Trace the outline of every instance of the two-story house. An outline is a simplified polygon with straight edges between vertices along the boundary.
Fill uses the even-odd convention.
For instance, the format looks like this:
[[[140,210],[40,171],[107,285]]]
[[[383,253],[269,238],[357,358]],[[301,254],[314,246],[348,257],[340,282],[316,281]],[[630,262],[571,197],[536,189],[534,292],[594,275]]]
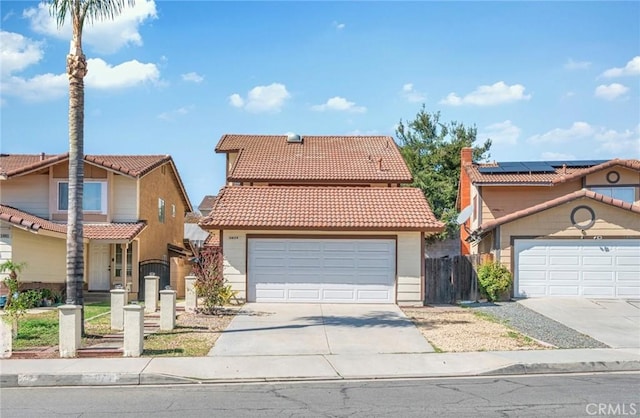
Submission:
[[[107,291],[118,283],[128,287],[133,297],[137,296],[140,282],[139,265],[150,260],[168,264],[170,258],[183,253],[183,229],[185,212],[191,211],[191,204],[172,158],[167,155],[86,155],[84,159],[84,172],[83,223],[85,266],[85,286],[88,291]],[[68,154],[48,155],[43,154],[35,155],[1,154],[0,159],[0,262],[10,259],[16,262],[25,262],[26,266],[20,277],[22,282],[39,282],[44,288],[64,284],[66,279],[66,242],[68,194]]]
[[[224,135],[217,144],[216,152],[226,154],[227,185],[220,191],[209,214],[199,223],[203,228],[218,231],[224,258],[224,277],[238,293],[239,298],[254,302],[396,303],[405,304],[421,304],[424,299],[424,236],[443,231],[443,224],[435,218],[422,192],[416,188],[402,186],[412,181],[412,177],[393,139],[386,136],[301,136],[292,134],[285,136],[253,135]]]
[[[464,148],[461,155],[462,162],[458,203],[468,218],[461,229],[461,245],[463,254],[490,253],[513,273],[514,278],[513,297],[566,296],[613,298],[640,298],[640,160],[560,161],[517,162],[477,164],[472,161],[472,148]]]

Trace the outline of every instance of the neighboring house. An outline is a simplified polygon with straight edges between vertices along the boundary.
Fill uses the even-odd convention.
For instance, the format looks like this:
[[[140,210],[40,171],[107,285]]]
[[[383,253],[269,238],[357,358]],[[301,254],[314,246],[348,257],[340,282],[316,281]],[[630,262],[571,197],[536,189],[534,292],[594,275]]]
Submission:
[[[126,284],[135,297],[138,292],[141,277],[139,266],[152,261],[168,268],[170,259],[185,254],[183,246],[184,213],[193,210],[171,156],[165,155],[87,155],[84,159],[84,210],[83,221],[85,265],[85,288],[90,291],[107,291],[117,284]],[[19,278],[24,282],[38,282],[44,286],[63,285],[66,279],[66,245],[69,154],[49,155],[31,155],[1,154],[0,162],[0,262],[9,259],[27,264]]]
[[[219,240],[217,235],[217,231],[206,231],[200,227],[199,223],[204,217],[203,215],[197,212],[190,212],[185,215],[184,235],[185,245],[186,243],[193,253],[197,248],[201,248],[205,246],[219,246]]]
[[[210,212],[213,207],[214,203],[216,199],[216,196],[212,195],[206,195],[201,202],[198,207],[199,212],[203,215],[201,216],[207,216]]]
[[[570,296],[616,298],[640,298],[640,160],[523,162],[476,164],[472,162],[472,149],[462,149],[462,166],[458,201],[460,208],[470,217],[461,229],[461,243],[463,254],[476,253],[490,253],[514,274],[513,297],[558,296]]]
[[[224,258],[224,277],[238,293],[238,297],[253,302],[395,303],[420,305],[424,299],[424,236],[443,231],[443,224],[435,218],[420,189],[400,186],[412,182],[412,177],[393,139],[385,136],[313,136],[223,135],[215,150],[226,155],[226,185],[219,193],[211,211],[200,223],[204,229],[218,231]]]

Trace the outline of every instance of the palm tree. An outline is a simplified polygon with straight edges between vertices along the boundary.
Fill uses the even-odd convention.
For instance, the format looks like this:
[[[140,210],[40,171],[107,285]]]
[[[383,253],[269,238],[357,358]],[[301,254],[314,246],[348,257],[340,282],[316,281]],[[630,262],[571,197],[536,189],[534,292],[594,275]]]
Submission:
[[[66,259],[67,268],[66,281],[67,304],[83,306],[83,282],[84,275],[83,232],[82,227],[83,213],[84,145],[84,78],[87,73],[87,63],[82,48],[82,35],[85,22],[92,23],[99,20],[112,19],[119,14],[126,4],[133,6],[135,0],[49,0],[50,13],[56,20],[59,27],[63,26],[68,16],[72,25],[72,36],[70,44],[70,50],[66,60],[66,69],[69,80],[69,171],[68,194],[68,217]]]

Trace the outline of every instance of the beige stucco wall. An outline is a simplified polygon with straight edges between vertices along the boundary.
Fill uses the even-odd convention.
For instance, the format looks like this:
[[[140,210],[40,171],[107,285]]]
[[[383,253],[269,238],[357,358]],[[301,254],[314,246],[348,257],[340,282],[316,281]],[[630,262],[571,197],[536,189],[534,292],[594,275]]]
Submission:
[[[560,197],[582,188],[582,181],[579,179],[570,182],[558,184],[554,186],[481,186],[480,190],[482,205],[482,214],[481,223],[483,223],[538,204]]]
[[[64,283],[66,279],[66,242],[64,239],[51,237],[24,231],[17,228],[13,228],[12,250],[13,262],[25,262],[26,265],[19,277],[21,281],[31,282],[35,281],[53,283]]]
[[[11,206],[40,217],[47,219],[49,218],[49,176],[46,174],[33,174],[0,181],[0,202],[4,205]]]
[[[247,235],[258,235],[262,234],[275,235],[289,235],[302,234],[306,237],[310,235],[320,237],[328,235],[342,235],[365,236],[378,235],[397,236],[397,300],[398,304],[421,304],[421,265],[423,258],[421,251],[421,236],[419,232],[383,232],[341,231],[337,232],[309,231],[265,231],[253,230],[249,231],[237,230],[225,230],[222,235],[223,239],[224,268],[223,273],[226,280],[238,294],[238,299],[246,300],[247,246]]]
[[[598,237],[607,238],[623,238],[640,237],[640,215],[629,211],[616,208],[587,198],[583,198],[565,204],[518,220],[501,226],[499,231],[500,237],[500,262],[511,270],[512,266],[512,248],[511,241],[512,237],[533,238],[531,237],[552,238],[594,239]],[[596,216],[596,221],[594,225],[583,233],[570,223],[570,214],[574,208],[582,205],[590,206],[594,211]]]
[[[186,208],[177,185],[177,181],[170,164],[167,163],[144,176],[140,181],[140,219],[147,220],[147,227],[139,236],[140,243],[139,254],[140,260],[155,259],[162,259],[168,257],[167,244],[183,246],[184,224],[184,215]],[[158,214],[158,198],[165,199],[165,222],[160,224]],[[176,212],[175,217],[172,216],[172,205],[176,205]]]
[[[640,172],[635,171],[621,166],[614,166],[609,168],[590,174],[585,177],[585,184],[587,187],[592,186],[621,185],[640,185]],[[613,171],[617,172],[620,176],[618,181],[615,183],[610,183],[607,179],[607,174]]]
[[[138,220],[137,215],[137,179],[127,177],[120,175],[113,175],[110,187],[110,200],[109,205],[111,213],[110,214],[112,222],[134,222]]]

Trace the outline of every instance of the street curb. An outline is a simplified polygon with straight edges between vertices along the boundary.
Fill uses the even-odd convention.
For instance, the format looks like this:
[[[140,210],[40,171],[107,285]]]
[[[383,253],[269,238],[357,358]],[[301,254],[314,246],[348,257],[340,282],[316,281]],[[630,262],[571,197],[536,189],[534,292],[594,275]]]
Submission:
[[[115,372],[111,373],[55,374],[40,374],[36,373],[10,374],[0,376],[0,388],[75,386],[134,386],[157,385],[198,384],[236,384],[240,383],[249,384],[256,383],[332,381],[367,380],[411,379],[430,378],[446,378],[527,375],[544,374],[577,373],[620,372],[640,371],[640,361],[626,361],[586,362],[564,363],[539,363],[531,364],[519,363],[493,370],[477,373],[471,372],[446,374],[448,373],[410,375],[364,376],[307,377],[273,378],[241,378],[201,379],[162,374],[128,373]]]

